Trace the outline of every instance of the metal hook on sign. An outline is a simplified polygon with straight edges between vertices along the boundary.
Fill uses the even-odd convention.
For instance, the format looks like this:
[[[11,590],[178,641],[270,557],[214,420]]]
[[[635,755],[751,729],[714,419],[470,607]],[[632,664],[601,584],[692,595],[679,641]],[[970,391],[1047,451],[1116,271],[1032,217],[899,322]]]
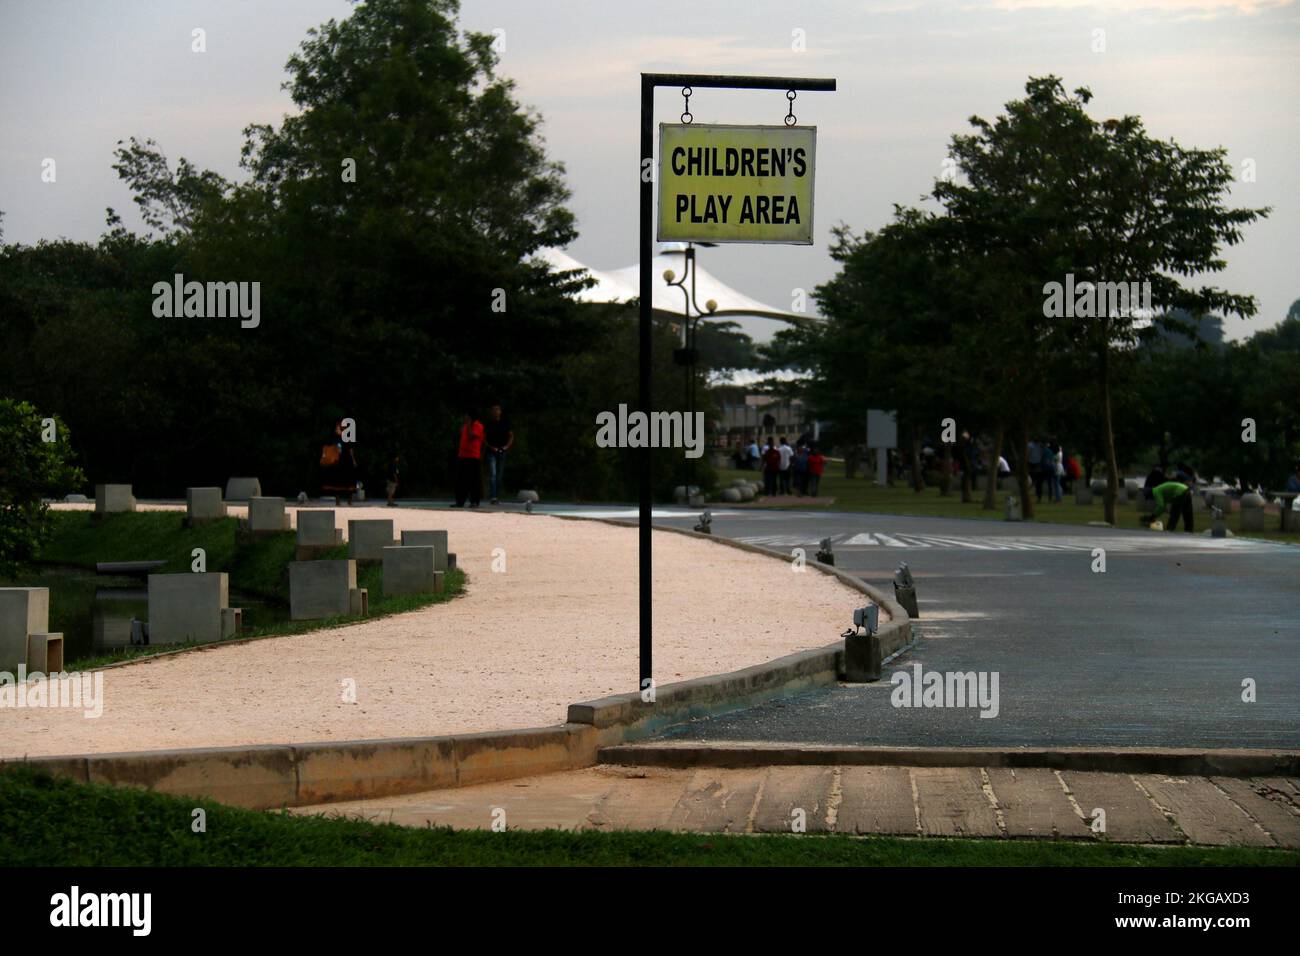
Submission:
[[[786,126],[793,126],[798,121],[793,111],[794,101],[797,95],[795,90],[792,89],[787,91],[786,96],[789,103],[789,110],[784,120]]]
[[[682,93],[684,100],[684,111],[681,115],[680,119],[682,124],[690,124],[693,120],[693,116],[689,108],[689,101],[693,91],[690,85],[682,88]]]

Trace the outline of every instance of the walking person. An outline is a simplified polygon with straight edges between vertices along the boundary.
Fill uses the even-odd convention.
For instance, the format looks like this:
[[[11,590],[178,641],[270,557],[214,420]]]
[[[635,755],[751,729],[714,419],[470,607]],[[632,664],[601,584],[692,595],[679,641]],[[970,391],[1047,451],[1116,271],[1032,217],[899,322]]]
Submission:
[[[791,466],[795,491],[800,496],[806,495],[808,487],[808,449],[806,445],[800,443],[792,461]]]
[[[477,508],[481,500],[482,480],[481,461],[485,430],[483,424],[468,410],[463,413],[463,419],[459,437],[456,470],[456,496],[455,507],[464,507],[468,498],[470,508]]]
[[[763,466],[764,494],[768,496],[773,496],[777,494],[778,480],[781,458],[780,453],[774,444],[771,436],[769,436],[763,450]]]
[[[387,468],[386,479],[387,507],[396,507],[395,496],[400,483],[401,460],[399,454],[392,454]]]
[[[345,497],[348,506],[351,506],[356,489],[358,467],[352,442],[345,440],[343,419],[335,423],[333,438],[323,445],[320,461],[323,471],[322,490],[325,495],[333,494],[336,506],[340,506]]]
[[[490,410],[490,416],[485,428],[484,438],[487,448],[487,460],[489,479],[489,497],[491,505],[498,505],[503,479],[506,454],[513,444],[514,436],[509,420],[505,418],[500,404],[494,404]]]
[[[1041,503],[1043,488],[1047,476],[1043,466],[1044,446],[1035,440],[1031,440],[1027,446],[1027,457],[1028,471],[1034,483],[1036,501]]]
[[[779,478],[779,493],[788,496],[791,492],[791,462],[794,454],[793,450],[788,444],[786,436],[781,436],[778,448],[779,460],[778,474]]]

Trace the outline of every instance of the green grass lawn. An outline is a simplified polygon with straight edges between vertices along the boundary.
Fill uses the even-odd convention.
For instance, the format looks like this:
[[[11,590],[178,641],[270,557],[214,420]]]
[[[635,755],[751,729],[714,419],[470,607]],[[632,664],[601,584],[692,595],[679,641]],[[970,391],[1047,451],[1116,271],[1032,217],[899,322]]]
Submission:
[[[240,606],[238,595],[258,603],[240,638],[271,637],[356,623],[356,618],[345,616],[319,621],[288,621],[288,564],[295,559],[296,538],[293,531],[240,540],[237,519],[231,517],[185,527],[182,512],[166,511],[112,514],[97,521],[89,511],[55,512],[55,534],[41,551],[42,564],[4,583],[23,586],[48,586],[51,590],[51,630],[70,632],[88,627],[96,587],[110,582],[93,574],[97,561],[165,560],[164,573],[190,572],[193,548],[204,548],[207,570],[228,572],[233,606]],[[448,601],[464,592],[465,576],[459,569],[448,572],[442,594],[384,596],[381,564],[358,565],[358,586],[369,590],[369,618],[380,617]],[[199,645],[175,644],[121,648],[102,654],[70,647],[66,664],[84,670],[102,665]],[[347,546],[342,545],[323,556],[329,558],[346,558]]]
[[[1284,851],[1239,848],[1157,847],[1044,841],[954,840],[796,835],[694,835],[651,832],[455,831],[251,811],[142,791],[71,783],[19,766],[0,772],[0,866],[362,866],[385,865],[422,866],[541,865],[760,866],[1297,866],[1300,854]],[[206,833],[191,832],[192,810],[200,806],[206,811]]]
[[[1019,497],[1018,491],[998,492],[995,496],[995,510],[983,510],[983,493],[972,492],[973,502],[962,504],[959,486],[955,482],[949,495],[941,496],[937,488],[926,488],[918,493],[899,481],[892,487],[877,487],[869,477],[844,478],[842,464],[829,465],[821,483],[819,496],[835,498],[833,505],[804,505],[810,510],[828,510],[916,516],[1004,520],[1003,502],[1008,493]],[[1075,525],[1104,521],[1104,510],[1099,496],[1088,506],[1076,505],[1072,495],[1065,495],[1061,503],[1035,502],[1034,521]],[[1274,530],[1280,521],[1276,514],[1266,515],[1267,532],[1250,532],[1249,537],[1300,543],[1300,534]],[[1117,505],[1118,528],[1142,530],[1132,503]],[[738,478],[754,480],[762,477],[756,472],[721,468],[718,472],[719,488]],[[1210,527],[1210,517],[1208,511],[1195,513],[1197,533]],[[1239,512],[1227,516],[1227,528],[1241,536]]]

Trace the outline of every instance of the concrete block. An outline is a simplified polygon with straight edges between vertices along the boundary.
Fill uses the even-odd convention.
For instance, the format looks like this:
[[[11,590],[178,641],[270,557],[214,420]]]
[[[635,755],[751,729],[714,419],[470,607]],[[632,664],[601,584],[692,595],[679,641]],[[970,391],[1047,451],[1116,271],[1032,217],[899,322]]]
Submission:
[[[103,484],[95,486],[95,513],[100,514],[134,512],[136,507],[136,501],[132,491],[132,486],[128,484]]]
[[[435,593],[443,588],[443,574],[435,570],[435,548],[431,546],[407,546],[387,546],[383,550],[383,591],[385,595]]]
[[[1296,532],[1300,531],[1300,511],[1292,508],[1288,506],[1284,506],[1281,513],[1281,530],[1289,532]]]
[[[1211,496],[1211,506],[1222,511],[1226,515],[1231,512],[1232,497],[1226,494],[1216,493]]]
[[[228,575],[224,572],[153,574],[148,575],[149,644],[163,644],[190,641],[212,642],[223,638],[223,611],[228,605]]]
[[[242,608],[232,608],[226,607],[221,610],[221,633],[223,639],[236,637],[242,632]]]
[[[389,519],[354,519],[348,521],[348,558],[361,561],[381,561],[383,557],[383,548],[395,545],[394,536],[393,521]]]
[[[1265,522],[1264,499],[1259,495],[1252,493],[1246,493],[1241,498],[1241,528],[1243,532],[1264,531]]]
[[[90,502],[86,495],[78,493],[73,493],[65,496],[63,500],[66,503],[73,503],[84,504]]]
[[[449,541],[447,530],[424,530],[422,531],[402,531],[401,536],[401,546],[432,546],[435,550],[435,558],[434,571],[445,572],[448,568]]]
[[[351,613],[351,593],[357,588],[356,561],[336,560],[306,561],[294,562],[289,565],[291,620],[307,620],[322,619]]]
[[[231,477],[227,483],[225,493],[226,501],[248,501],[254,497],[258,497],[262,495],[260,480],[254,477]]]
[[[368,612],[368,589],[364,588],[352,588],[349,593],[349,605],[350,613],[356,616],[365,616]]]
[[[20,663],[26,663],[27,659],[29,635],[48,633],[49,599],[49,589],[41,587],[0,587],[0,671],[16,674]]]
[[[721,500],[728,503],[739,503],[742,499],[739,489],[730,487],[722,490]]]
[[[1078,480],[1075,484],[1075,498],[1076,504],[1086,506],[1093,504],[1093,491],[1087,484]]]
[[[342,543],[342,530],[336,527],[334,510],[316,510],[300,509],[297,513],[297,544],[302,547],[331,547]]]
[[[517,501],[521,503],[538,503],[540,500],[538,493],[533,490],[519,490],[517,497]]]
[[[27,658],[27,670],[29,674],[38,671],[44,674],[60,673],[64,668],[64,641],[62,633],[34,633],[28,635]]]
[[[277,532],[290,530],[289,517],[285,509],[285,501],[284,497],[257,496],[249,499],[248,514],[248,527],[251,532]]]
[[[186,489],[187,517],[191,522],[219,519],[226,516],[226,507],[222,498],[222,489],[218,487],[192,487]]]

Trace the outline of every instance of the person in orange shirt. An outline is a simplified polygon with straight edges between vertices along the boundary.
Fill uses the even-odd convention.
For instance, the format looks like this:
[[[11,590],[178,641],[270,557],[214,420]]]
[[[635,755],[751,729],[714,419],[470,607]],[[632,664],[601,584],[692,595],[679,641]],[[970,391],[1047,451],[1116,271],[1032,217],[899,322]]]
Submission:
[[[463,415],[463,421],[459,439],[456,473],[456,496],[455,507],[463,507],[468,499],[470,508],[477,508],[481,500],[481,462],[485,431],[483,425],[472,412],[467,410]]]

